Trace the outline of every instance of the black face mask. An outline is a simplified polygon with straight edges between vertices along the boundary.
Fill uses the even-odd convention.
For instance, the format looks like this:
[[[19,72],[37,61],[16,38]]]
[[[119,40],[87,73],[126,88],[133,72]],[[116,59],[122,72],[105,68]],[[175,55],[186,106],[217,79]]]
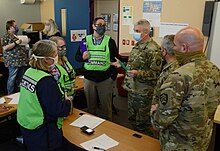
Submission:
[[[105,33],[106,29],[106,27],[104,26],[96,26],[96,31],[99,35],[103,35]]]

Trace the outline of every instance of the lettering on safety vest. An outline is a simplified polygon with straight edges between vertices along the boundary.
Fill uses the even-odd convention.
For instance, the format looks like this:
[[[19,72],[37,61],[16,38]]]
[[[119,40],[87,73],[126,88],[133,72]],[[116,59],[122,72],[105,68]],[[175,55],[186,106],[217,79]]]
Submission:
[[[93,60],[89,60],[88,63],[90,65],[100,65],[105,66],[106,65],[106,61],[101,61]]]
[[[30,78],[24,75],[20,84],[20,86],[24,87],[25,89],[33,93],[35,90],[37,82]]]

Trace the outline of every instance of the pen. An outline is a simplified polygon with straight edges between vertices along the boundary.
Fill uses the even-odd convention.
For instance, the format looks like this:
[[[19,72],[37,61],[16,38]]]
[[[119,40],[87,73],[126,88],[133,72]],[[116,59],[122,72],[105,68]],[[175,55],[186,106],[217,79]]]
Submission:
[[[98,150],[105,151],[105,149],[101,148],[94,146],[96,147],[91,147],[94,149]]]

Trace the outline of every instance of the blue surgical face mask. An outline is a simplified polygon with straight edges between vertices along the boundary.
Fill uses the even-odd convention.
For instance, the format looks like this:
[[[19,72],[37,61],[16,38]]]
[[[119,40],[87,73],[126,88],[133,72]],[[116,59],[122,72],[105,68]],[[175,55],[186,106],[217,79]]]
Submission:
[[[15,33],[16,35],[19,31],[19,27],[16,26],[15,29]]]
[[[138,41],[138,42],[142,40],[141,33],[134,32],[136,33],[133,34],[133,38],[137,41]]]
[[[105,33],[106,29],[106,27],[104,26],[96,26],[96,31],[99,35],[103,35]]]

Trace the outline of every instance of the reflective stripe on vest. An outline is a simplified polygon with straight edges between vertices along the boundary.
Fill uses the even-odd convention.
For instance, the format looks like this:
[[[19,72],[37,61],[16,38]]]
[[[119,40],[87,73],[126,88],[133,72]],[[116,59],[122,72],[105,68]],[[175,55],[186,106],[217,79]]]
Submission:
[[[84,68],[87,70],[90,70],[105,71],[110,68],[110,53],[108,44],[109,44],[110,37],[106,35],[104,36],[102,41],[100,45],[94,45],[92,35],[88,35],[87,37],[86,35],[86,40],[87,48],[90,54],[90,58],[87,63],[86,61],[84,64]]]
[[[62,91],[64,92],[62,93],[67,92],[67,96],[70,96],[74,94],[74,88],[73,90],[75,83],[75,73],[71,65],[68,61],[66,61],[66,65],[67,65],[71,72],[68,75],[68,72],[63,68],[65,67],[61,67],[63,66],[57,63],[56,66],[59,70],[61,75],[58,84],[59,82],[59,86],[60,86]]]

